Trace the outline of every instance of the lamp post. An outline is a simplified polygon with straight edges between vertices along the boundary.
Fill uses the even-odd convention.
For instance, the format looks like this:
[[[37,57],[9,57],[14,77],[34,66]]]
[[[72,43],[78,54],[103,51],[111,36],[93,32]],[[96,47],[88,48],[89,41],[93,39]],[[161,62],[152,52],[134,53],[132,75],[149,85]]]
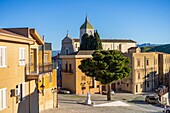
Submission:
[[[44,97],[44,89],[45,87],[43,83],[40,87],[41,92]]]

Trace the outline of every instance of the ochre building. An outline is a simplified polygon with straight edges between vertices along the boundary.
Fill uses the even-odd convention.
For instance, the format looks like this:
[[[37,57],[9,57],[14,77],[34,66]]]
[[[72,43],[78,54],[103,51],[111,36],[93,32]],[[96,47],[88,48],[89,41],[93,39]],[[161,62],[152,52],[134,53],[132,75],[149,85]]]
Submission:
[[[38,113],[42,110],[55,107],[57,106],[57,94],[55,93],[56,85],[56,70],[52,68],[52,64],[50,64],[51,60],[47,58],[48,63],[44,63],[44,54],[48,54],[50,58],[51,56],[51,50],[47,50],[43,49],[43,55],[39,47],[40,45],[44,47],[44,40],[40,36],[37,31],[33,28],[5,28],[0,30],[0,85],[0,113]],[[42,60],[41,58],[42,55]]]

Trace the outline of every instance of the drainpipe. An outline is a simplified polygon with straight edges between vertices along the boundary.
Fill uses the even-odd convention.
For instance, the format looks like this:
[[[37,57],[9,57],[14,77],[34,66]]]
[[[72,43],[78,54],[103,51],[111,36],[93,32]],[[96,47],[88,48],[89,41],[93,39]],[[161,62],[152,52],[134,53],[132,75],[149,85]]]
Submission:
[[[144,56],[144,68],[145,80],[145,93],[146,91],[146,83],[147,85],[146,78],[146,56]]]
[[[43,46],[42,44],[42,70],[44,73],[44,54],[45,46],[45,42]],[[45,38],[43,35],[43,40],[44,42]]]

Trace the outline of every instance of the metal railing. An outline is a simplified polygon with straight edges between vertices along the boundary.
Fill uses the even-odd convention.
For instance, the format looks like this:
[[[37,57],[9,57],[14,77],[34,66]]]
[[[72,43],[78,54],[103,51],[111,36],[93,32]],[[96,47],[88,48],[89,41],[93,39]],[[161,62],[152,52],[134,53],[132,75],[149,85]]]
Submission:
[[[43,73],[52,72],[53,68],[52,63],[44,63],[46,64],[41,64],[37,65],[33,64],[28,64],[25,66],[26,72],[27,75],[34,74],[42,74]]]

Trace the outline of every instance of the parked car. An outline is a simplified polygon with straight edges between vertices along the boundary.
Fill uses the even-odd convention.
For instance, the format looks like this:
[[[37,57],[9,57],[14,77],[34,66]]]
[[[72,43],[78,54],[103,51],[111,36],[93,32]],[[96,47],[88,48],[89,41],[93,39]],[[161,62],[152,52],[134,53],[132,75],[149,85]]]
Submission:
[[[103,93],[101,94],[106,95],[107,93],[107,91],[105,90],[101,92]],[[112,90],[111,93],[113,95],[116,93]]]
[[[155,90],[157,91],[166,89],[166,86],[162,85],[159,85]]]
[[[59,90],[58,88],[58,93],[65,94],[70,94],[71,92],[71,91],[65,88],[60,88]]]
[[[158,103],[158,96],[156,95],[148,95],[145,97],[145,101],[148,103],[154,104]]]
[[[165,105],[163,112],[168,113],[170,113],[170,107],[166,107]]]

